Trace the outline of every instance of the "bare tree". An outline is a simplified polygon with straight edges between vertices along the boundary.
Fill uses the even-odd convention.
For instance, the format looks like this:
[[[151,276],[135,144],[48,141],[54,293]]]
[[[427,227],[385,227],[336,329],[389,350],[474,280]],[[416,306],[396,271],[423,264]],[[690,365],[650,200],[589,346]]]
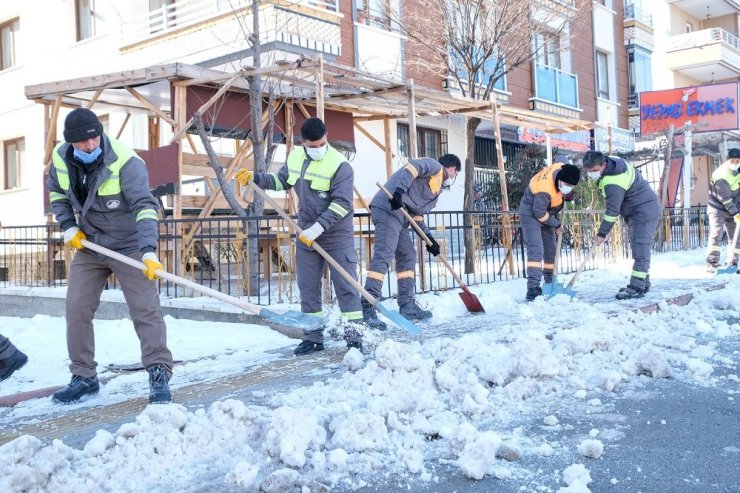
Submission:
[[[568,50],[573,41],[572,31],[576,20],[591,13],[591,0],[415,0],[406,3],[400,11],[390,12],[396,27],[408,38],[410,45],[407,62],[410,68],[434,74],[453,82],[452,87],[464,96],[481,100],[491,100],[496,82],[510,72],[540,56],[560,56],[560,52]],[[481,118],[469,117],[466,124],[466,148],[464,209],[474,210],[475,158],[474,154],[475,132],[481,122]],[[467,252],[473,252],[472,228],[466,228],[465,243]],[[474,271],[474,259],[470,253],[466,255],[466,274]]]

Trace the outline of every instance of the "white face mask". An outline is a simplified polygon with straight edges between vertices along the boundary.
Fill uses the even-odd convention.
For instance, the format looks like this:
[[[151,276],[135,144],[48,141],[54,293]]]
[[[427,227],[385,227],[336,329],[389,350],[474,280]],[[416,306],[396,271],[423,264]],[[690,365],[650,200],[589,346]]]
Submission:
[[[567,194],[571,192],[574,188],[574,186],[573,185],[569,185],[563,182],[559,182],[559,189],[563,194]]]
[[[304,147],[307,154],[312,160],[317,161],[321,160],[324,156],[328,148],[328,143],[316,148]]]
[[[452,186],[455,182],[456,178],[449,178],[445,180],[444,180],[442,185],[444,188],[448,188]]]
[[[601,176],[601,171],[590,171],[592,172],[587,172],[587,175],[593,180],[598,180]]]
[[[740,164],[736,164],[738,165],[730,165],[730,169],[735,172],[737,172],[740,168]]]

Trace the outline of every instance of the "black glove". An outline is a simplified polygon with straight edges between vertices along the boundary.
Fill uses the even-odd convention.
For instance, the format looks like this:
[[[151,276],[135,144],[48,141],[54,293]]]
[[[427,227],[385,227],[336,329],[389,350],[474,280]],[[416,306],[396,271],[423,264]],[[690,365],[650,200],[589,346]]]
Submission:
[[[426,250],[431,254],[436,257],[440,254],[440,246],[436,240],[430,238],[431,244],[427,244],[426,246]]]
[[[391,210],[397,210],[403,207],[402,196],[404,192],[401,188],[396,188],[393,194],[392,198],[388,199],[391,205]]]

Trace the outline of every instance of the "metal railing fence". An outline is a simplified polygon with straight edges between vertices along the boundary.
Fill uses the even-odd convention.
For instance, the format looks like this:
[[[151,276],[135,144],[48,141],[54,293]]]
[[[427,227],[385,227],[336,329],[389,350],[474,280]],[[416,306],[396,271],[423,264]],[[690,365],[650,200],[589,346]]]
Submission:
[[[297,303],[300,299],[296,283],[295,236],[279,216],[267,215],[245,219],[226,217],[160,221],[159,258],[167,271],[211,288],[256,304]],[[487,284],[526,276],[526,250],[516,212],[508,214],[511,250],[504,245],[505,216],[499,211],[434,211],[425,218],[435,238],[455,269],[467,285]],[[25,286],[62,286],[66,284],[67,274],[74,250],[63,245],[61,232],[56,224],[33,226],[7,226],[0,228],[0,287]],[[708,223],[704,206],[688,209],[666,209],[654,241],[654,252],[678,251],[697,248],[706,245]],[[566,226],[559,265],[559,273],[574,272],[588,251],[604,211],[564,211],[561,216]],[[457,288],[456,283],[442,265],[426,252],[418,237],[412,235],[419,254],[416,291],[424,292]],[[374,240],[374,229],[367,213],[356,214],[354,240],[360,282],[364,282]],[[620,219],[606,246],[590,263],[589,269],[630,256],[627,225]],[[200,294],[162,280],[159,292],[168,297],[186,297]],[[474,272],[465,274],[465,235],[471,235]],[[395,272],[386,275],[383,297],[395,295]],[[116,287],[115,277],[110,277],[108,287]],[[326,299],[331,297],[331,290],[325,289]]]

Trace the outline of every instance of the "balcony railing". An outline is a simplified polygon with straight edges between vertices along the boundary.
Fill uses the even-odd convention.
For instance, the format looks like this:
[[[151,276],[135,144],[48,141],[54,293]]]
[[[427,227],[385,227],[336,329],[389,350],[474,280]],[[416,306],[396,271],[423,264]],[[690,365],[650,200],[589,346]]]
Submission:
[[[128,42],[135,42],[149,37],[200,23],[214,17],[252,5],[252,0],[178,0],[178,1],[149,12],[143,18],[124,25],[123,38]],[[321,10],[339,12],[339,0],[289,0],[292,4],[312,7]]]
[[[670,37],[668,41],[667,51],[673,51],[698,47],[719,42],[727,45],[740,52],[740,39],[732,34],[720,28],[713,28],[682,34]]]
[[[636,94],[630,94],[627,96],[628,108],[629,109],[638,109],[639,107],[639,102],[638,104],[639,96]]]
[[[638,7],[633,4],[626,4],[624,10],[624,20],[636,20],[653,28],[653,20],[652,15],[648,13],[644,10]]]
[[[577,75],[565,72],[559,69],[535,62],[535,97],[539,99],[548,101],[573,108],[579,108],[578,93],[578,80]]]

